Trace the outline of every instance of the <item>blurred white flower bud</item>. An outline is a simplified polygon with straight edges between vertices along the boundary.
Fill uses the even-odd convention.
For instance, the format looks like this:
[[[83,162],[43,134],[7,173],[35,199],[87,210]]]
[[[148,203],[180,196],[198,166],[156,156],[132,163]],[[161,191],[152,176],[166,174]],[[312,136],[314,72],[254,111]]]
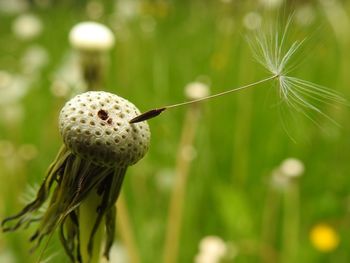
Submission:
[[[200,242],[199,247],[199,253],[196,255],[195,260],[196,263],[218,263],[226,256],[227,252],[227,246],[225,242],[219,237],[215,236],[208,236],[203,238]]]
[[[20,39],[26,40],[30,40],[38,36],[42,31],[42,23],[40,19],[36,16],[31,14],[25,14],[18,16],[13,23],[12,28],[14,34]]]
[[[274,9],[279,7],[283,4],[284,0],[260,0],[260,3],[266,7],[266,8],[270,9]]]
[[[288,177],[298,177],[302,175],[304,171],[304,165],[299,159],[293,158],[287,158],[281,163],[280,168],[280,172],[284,175]]]
[[[200,82],[192,82],[188,84],[187,84],[185,88],[185,94],[187,98],[191,100],[200,99],[209,95],[209,89],[208,85],[205,84]]]
[[[111,30],[104,25],[94,22],[81,22],[74,26],[71,30],[69,34],[69,40],[71,45],[75,48],[79,50],[86,51],[106,51],[112,48],[115,42],[115,38]]]
[[[262,22],[262,18],[260,14],[256,12],[248,12],[243,18],[243,25],[249,30],[255,30],[261,27]]]

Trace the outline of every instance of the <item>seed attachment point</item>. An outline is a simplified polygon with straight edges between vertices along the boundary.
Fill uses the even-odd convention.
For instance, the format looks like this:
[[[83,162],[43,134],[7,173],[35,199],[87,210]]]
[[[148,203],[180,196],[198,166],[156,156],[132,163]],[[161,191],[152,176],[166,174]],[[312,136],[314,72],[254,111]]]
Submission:
[[[153,109],[143,113],[142,114],[137,116],[129,121],[130,124],[141,122],[155,117],[159,115],[165,110],[168,108],[164,107],[163,108]]]

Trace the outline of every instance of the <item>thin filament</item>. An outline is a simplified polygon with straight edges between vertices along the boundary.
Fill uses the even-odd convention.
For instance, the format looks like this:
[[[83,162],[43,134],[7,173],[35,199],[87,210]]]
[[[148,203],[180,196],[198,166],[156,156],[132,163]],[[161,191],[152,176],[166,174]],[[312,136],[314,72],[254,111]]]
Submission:
[[[280,77],[278,76],[280,75],[276,74],[274,75],[269,77],[240,87],[222,92],[204,97],[199,99],[192,100],[180,103],[168,105],[160,108],[152,109],[141,114],[130,120],[129,123],[136,123],[150,119],[155,117],[159,115],[159,114],[167,109],[169,109],[187,105],[200,102],[218,97],[219,97],[251,87],[255,86],[260,84],[274,79]]]

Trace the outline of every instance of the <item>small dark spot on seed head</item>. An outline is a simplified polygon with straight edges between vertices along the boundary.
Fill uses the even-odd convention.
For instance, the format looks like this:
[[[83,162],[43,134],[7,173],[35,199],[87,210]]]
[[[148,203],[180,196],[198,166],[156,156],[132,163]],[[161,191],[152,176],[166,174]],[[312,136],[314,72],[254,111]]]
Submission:
[[[112,118],[109,118],[107,121],[107,123],[111,125],[113,122]]]
[[[107,120],[108,118],[108,113],[104,110],[100,109],[102,110],[99,110],[97,114],[99,118],[103,120]]]

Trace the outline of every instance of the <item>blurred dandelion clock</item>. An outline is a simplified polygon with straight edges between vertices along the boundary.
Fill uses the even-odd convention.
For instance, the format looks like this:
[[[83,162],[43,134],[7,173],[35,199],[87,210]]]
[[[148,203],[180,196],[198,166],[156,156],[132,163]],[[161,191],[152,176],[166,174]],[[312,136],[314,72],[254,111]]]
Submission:
[[[69,41],[72,47],[78,51],[81,65],[82,75],[87,85],[87,90],[99,90],[103,88],[104,76],[108,62],[107,52],[114,46],[115,38],[112,31],[106,25],[94,22],[89,21],[76,24],[71,30],[69,34]]]
[[[194,260],[195,263],[218,263],[223,261],[228,252],[227,245],[220,237],[214,236],[206,236],[200,241],[199,248],[199,252],[196,256]]]
[[[299,177],[303,174],[304,170],[304,165],[299,159],[293,158],[288,158],[283,161],[280,166],[280,171],[284,176],[292,178],[295,177]]]
[[[109,50],[114,44],[115,39],[113,33],[105,26],[96,22],[92,22],[88,21],[89,22],[83,22],[79,23],[72,28],[69,35],[69,40],[72,46],[78,50],[93,51],[102,51]]]

